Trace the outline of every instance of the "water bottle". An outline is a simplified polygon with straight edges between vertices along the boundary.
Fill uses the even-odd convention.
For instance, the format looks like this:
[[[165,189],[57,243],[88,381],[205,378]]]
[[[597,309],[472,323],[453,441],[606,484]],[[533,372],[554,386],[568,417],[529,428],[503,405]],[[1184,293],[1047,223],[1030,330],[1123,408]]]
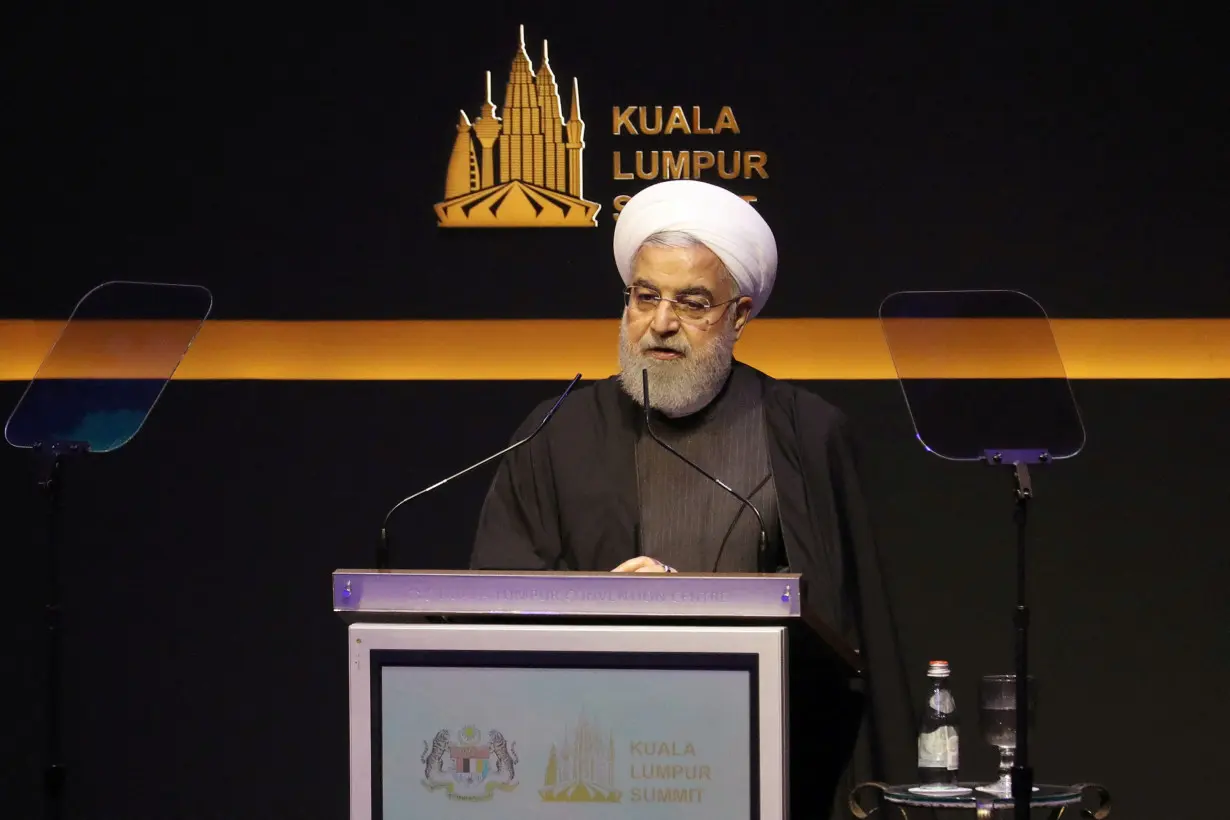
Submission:
[[[955,702],[949,686],[949,665],[947,661],[930,661],[927,673],[929,688],[926,706],[921,723],[918,739],[918,771],[921,784],[949,784],[958,782],[959,757],[958,718]]]

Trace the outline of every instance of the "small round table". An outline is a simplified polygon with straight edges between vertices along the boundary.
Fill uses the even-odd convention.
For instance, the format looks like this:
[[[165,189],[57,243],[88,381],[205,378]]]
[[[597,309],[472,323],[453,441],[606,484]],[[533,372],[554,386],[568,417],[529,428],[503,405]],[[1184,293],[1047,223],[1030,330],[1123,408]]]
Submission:
[[[905,784],[895,785],[872,781],[859,784],[849,794],[849,808],[855,818],[868,818],[879,806],[865,809],[860,802],[860,793],[878,791],[881,800],[897,808],[905,820],[909,820],[908,807],[955,810],[974,810],[979,818],[990,818],[999,813],[1005,817],[1014,810],[1012,797],[1003,797],[977,790],[986,783],[968,782],[953,784],[961,788],[959,792],[937,794],[928,792],[919,784]],[[1038,784],[1032,796],[1031,807],[1050,809],[1049,820],[1059,820],[1068,807],[1079,807],[1088,792],[1096,793],[1098,803],[1095,809],[1080,808],[1080,816],[1095,820],[1102,820],[1110,815],[1110,795],[1105,788],[1097,784],[1082,783],[1069,786]]]

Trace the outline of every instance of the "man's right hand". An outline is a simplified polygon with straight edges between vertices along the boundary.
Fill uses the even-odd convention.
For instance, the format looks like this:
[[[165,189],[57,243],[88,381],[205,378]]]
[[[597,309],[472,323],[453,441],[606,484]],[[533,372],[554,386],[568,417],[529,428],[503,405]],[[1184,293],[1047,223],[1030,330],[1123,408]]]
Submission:
[[[666,573],[675,572],[676,570],[654,559],[647,556],[638,556],[622,563],[611,572],[649,572]]]

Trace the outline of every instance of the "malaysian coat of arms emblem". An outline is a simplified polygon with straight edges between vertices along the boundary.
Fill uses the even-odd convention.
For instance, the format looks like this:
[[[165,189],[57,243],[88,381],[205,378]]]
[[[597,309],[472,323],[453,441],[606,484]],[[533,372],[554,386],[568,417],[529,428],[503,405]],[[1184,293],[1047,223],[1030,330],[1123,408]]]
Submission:
[[[423,786],[430,791],[444,791],[450,800],[490,801],[497,790],[507,792],[514,790],[518,785],[515,768],[519,762],[515,749],[515,742],[508,741],[500,731],[492,729],[485,735],[473,726],[466,726],[458,731],[455,742],[448,729],[439,730],[431,741],[424,740],[424,751],[420,761],[424,764]]]

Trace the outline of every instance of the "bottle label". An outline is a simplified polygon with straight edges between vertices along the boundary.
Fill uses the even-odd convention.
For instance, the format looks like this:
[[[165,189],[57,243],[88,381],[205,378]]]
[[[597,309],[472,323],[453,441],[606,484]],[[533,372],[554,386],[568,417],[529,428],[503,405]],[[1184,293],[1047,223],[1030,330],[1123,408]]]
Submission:
[[[944,726],[929,732],[920,733],[918,741],[918,768],[946,769],[955,772],[959,767],[959,737],[956,727]]]
[[[948,691],[942,689],[932,693],[928,703],[931,709],[941,714],[951,714],[956,706],[952,694]]]

